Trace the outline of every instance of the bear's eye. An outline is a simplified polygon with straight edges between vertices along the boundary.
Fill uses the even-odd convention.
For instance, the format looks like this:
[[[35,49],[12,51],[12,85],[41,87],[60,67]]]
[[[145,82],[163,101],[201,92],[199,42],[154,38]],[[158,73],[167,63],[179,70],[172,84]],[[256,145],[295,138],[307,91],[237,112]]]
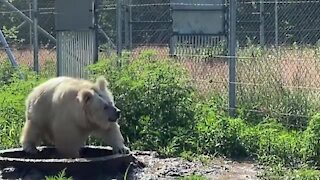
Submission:
[[[104,108],[104,110],[107,110],[108,109],[108,105],[105,105]]]

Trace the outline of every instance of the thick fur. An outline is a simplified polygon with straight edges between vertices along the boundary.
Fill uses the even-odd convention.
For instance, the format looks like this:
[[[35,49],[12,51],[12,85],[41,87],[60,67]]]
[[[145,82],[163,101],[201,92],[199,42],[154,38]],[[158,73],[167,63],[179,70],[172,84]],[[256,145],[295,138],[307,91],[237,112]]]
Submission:
[[[74,158],[79,157],[79,150],[85,143],[87,139],[91,135],[98,138],[102,138],[107,144],[113,147],[114,153],[129,153],[129,149],[124,144],[124,140],[117,122],[121,111],[115,106],[112,94],[108,88],[108,82],[102,77],[97,78],[96,82],[92,82],[87,80],[69,77],[56,77],[45,82],[34,88],[28,96],[26,100],[26,120],[21,134],[20,141],[24,150],[29,153],[33,153],[37,152],[36,147],[42,143],[54,145],[62,157]]]

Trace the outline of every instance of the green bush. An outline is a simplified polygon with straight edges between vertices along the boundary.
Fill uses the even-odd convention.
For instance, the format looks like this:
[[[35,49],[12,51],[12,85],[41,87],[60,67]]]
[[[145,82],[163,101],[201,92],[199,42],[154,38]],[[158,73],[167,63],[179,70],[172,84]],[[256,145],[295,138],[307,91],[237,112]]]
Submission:
[[[23,124],[25,120],[25,99],[27,95],[32,89],[34,87],[41,82],[42,79],[37,77],[34,73],[26,71],[24,73],[26,79],[24,80],[19,79],[16,71],[12,71],[8,77],[9,79],[4,80],[2,85],[0,87],[0,130],[1,128],[0,135],[0,148],[4,148],[17,147],[19,144],[19,138],[21,129]]]
[[[214,96],[213,99],[206,102],[200,103],[196,109],[196,138],[197,136],[196,152],[200,153],[219,155],[230,157],[248,157],[246,156],[257,157],[262,162],[271,164],[278,163],[282,163],[289,166],[296,166],[302,163],[302,156],[301,152],[303,139],[302,132],[300,131],[289,130],[275,119],[267,119],[263,120],[257,125],[253,124],[241,119],[234,119],[228,118],[224,112],[220,111],[218,107],[220,102]]]
[[[304,132],[304,147],[302,150],[303,153],[303,157],[306,162],[311,165],[318,166],[320,165],[320,148],[319,144],[320,140],[320,114],[318,113],[319,114],[314,115],[309,122],[307,129]]]
[[[296,170],[293,170],[293,171],[292,175],[288,173],[289,179],[295,180],[295,179],[312,180],[319,180],[320,178],[320,172],[319,170],[309,169],[300,169]]]
[[[257,127],[257,130],[259,139],[258,144],[258,148],[256,152],[261,162],[269,164],[281,163],[288,166],[298,166],[301,162],[301,155],[300,151],[302,147],[301,146],[301,139],[302,133],[300,132],[290,131],[279,129],[272,127],[271,128],[265,127]]]
[[[239,119],[229,119],[224,116],[222,116],[212,100],[208,103],[204,103],[198,107],[196,118],[197,118],[196,132],[197,134],[197,148],[199,153],[208,154],[212,154],[222,156],[229,156],[227,157],[236,156],[242,156],[246,154],[244,148],[241,143],[239,138],[242,130],[246,127],[245,123]]]
[[[194,112],[193,108],[194,100],[194,90],[188,83],[187,73],[175,63],[165,59],[156,59],[152,51],[146,51],[137,58],[131,61],[125,58],[121,59],[121,66],[116,57],[103,60],[94,65],[89,66],[88,69],[92,77],[103,74],[110,82],[110,87],[115,97],[116,104],[122,111],[122,116],[120,122],[122,130],[128,141],[136,148],[140,148],[152,150],[174,146],[173,144],[177,142],[184,142],[177,137],[184,137],[192,128],[194,121]]]
[[[17,70],[14,68],[12,66],[8,61],[4,61],[6,62],[1,62],[0,65],[0,87],[7,84],[11,83],[11,82],[15,77],[13,76],[17,76]]]
[[[280,164],[276,165],[274,165],[266,168],[259,176],[260,176],[260,179],[264,180],[264,179],[268,180],[272,179],[276,180],[280,179],[293,180],[319,180],[320,178],[320,171],[310,168],[303,167],[305,168],[291,169],[289,169],[284,167]]]

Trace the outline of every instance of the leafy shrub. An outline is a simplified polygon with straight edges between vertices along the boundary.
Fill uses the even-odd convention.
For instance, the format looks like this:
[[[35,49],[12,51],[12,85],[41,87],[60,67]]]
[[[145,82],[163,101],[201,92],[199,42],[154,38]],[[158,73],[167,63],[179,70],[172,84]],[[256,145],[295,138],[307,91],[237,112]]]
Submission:
[[[265,128],[258,127],[257,130],[259,139],[258,144],[257,154],[262,162],[269,164],[281,163],[285,165],[292,166],[298,166],[301,162],[301,156],[300,152],[301,148],[301,132],[290,131],[272,128]]]
[[[312,180],[316,180],[320,179],[320,172],[319,170],[309,169],[299,169],[297,170],[293,170],[293,172],[291,176],[293,176],[289,179],[297,179]]]
[[[245,150],[241,144],[239,137],[240,132],[244,124],[240,123],[241,120],[237,119],[233,120],[225,118],[218,119],[211,117],[213,118],[204,118],[197,124],[198,142],[199,142],[198,147],[201,153],[208,154],[212,154],[220,156],[228,156],[228,157],[244,155]]]
[[[309,122],[307,129],[304,132],[304,147],[302,151],[303,153],[303,157],[305,161],[312,165],[319,166],[320,164],[320,149],[319,145],[320,139],[320,114],[317,114],[313,116]]]
[[[122,129],[124,133],[136,148],[139,147],[146,149],[153,150],[170,146],[175,142],[184,142],[178,138],[185,136],[192,127],[194,116],[193,112],[194,92],[193,88],[188,83],[187,79],[188,74],[181,68],[174,63],[165,59],[155,59],[154,52],[150,51],[146,51],[137,58],[130,62],[125,58],[121,60],[121,67],[116,58],[112,58],[100,61],[96,64],[88,67],[89,72],[92,74],[92,77],[103,74],[110,82],[110,87],[115,97],[116,104],[122,111],[122,116],[120,122]]]
[[[244,156],[246,153],[243,145],[240,140],[240,135],[243,130],[246,126],[245,122],[239,119],[231,119],[227,118],[226,113],[218,108],[221,106],[222,99],[217,96],[212,96],[209,100],[198,104],[196,111],[196,120],[197,124],[195,129],[197,138],[196,143],[197,141],[196,148],[198,153],[218,155],[219,156],[226,156],[230,157],[235,156]]]
[[[24,118],[25,116],[25,99],[27,95],[31,90],[34,87],[39,83],[40,83],[42,79],[38,78],[33,73],[27,72],[24,73],[27,80],[21,80],[17,77],[17,73],[13,72],[10,76],[10,83],[6,83],[0,86],[0,104],[1,102],[0,111],[0,141],[1,143],[0,148],[5,148],[14,147],[18,146],[20,133],[23,124],[25,120]]]
[[[273,164],[280,163],[291,166],[299,165],[301,162],[302,136],[302,132],[300,131],[289,130],[275,119],[265,119],[257,125],[248,122],[241,119],[229,119],[224,112],[219,111],[218,107],[220,102],[215,97],[207,102],[199,104],[196,111],[196,120],[197,124],[195,129],[198,143],[196,147],[198,153],[221,155],[229,157],[238,157],[245,156],[257,157],[261,162]]]
[[[316,180],[320,179],[320,171],[310,168],[303,167],[305,168],[291,169],[289,169],[284,167],[280,164],[277,165],[274,165],[269,167],[259,175],[262,180],[266,179],[267,180],[274,179],[278,179],[297,180]]]
[[[12,80],[15,77],[13,77],[16,73],[17,72],[15,68],[13,68],[11,64],[7,61],[3,62],[1,62],[0,65],[0,86],[7,84],[9,84]]]
[[[300,131],[287,130],[282,124],[278,122],[274,119],[266,119],[259,124],[255,125],[247,124],[245,129],[244,127],[240,134],[240,141],[242,145],[246,150],[246,154],[253,157],[257,157],[260,162],[266,165],[273,165],[278,163],[289,166],[297,166],[303,163],[301,158],[302,138],[302,132]]]
[[[40,69],[40,73],[41,77],[48,78],[55,77],[56,75],[57,70],[56,67],[57,69],[55,62],[55,61],[49,59],[45,61],[43,66],[41,70]]]

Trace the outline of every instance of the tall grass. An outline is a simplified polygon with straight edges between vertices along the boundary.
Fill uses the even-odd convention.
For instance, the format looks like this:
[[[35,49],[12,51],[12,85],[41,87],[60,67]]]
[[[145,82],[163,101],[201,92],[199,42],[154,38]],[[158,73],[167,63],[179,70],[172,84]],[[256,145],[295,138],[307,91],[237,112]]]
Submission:
[[[272,49],[265,49],[254,46],[249,47],[239,51],[239,57],[237,65],[238,91],[237,95],[241,116],[255,122],[262,117],[272,116],[276,118],[287,127],[297,129],[305,129],[308,122],[309,117],[316,112],[320,104],[316,101],[320,95],[318,87],[319,83],[318,68],[320,64],[317,48],[305,47],[298,47],[294,46],[290,48]]]

